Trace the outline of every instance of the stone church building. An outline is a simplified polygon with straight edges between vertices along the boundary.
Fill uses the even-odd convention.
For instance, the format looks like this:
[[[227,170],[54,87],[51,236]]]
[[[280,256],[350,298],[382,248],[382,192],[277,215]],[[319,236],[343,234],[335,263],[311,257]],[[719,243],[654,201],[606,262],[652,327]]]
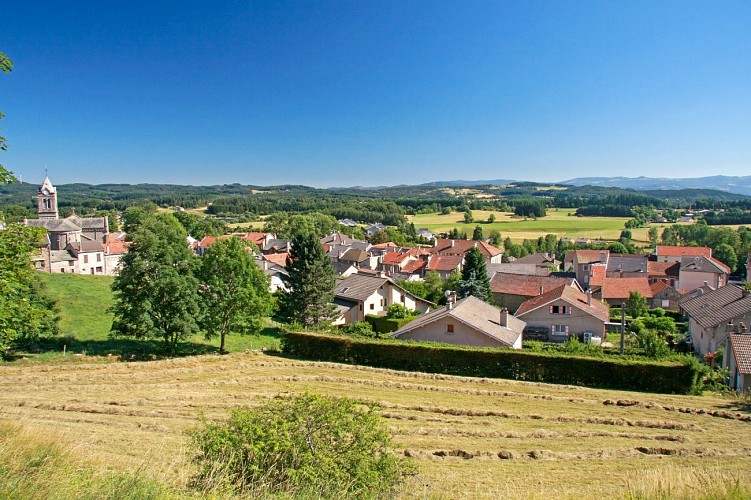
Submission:
[[[53,273],[71,273],[101,275],[113,274],[119,263],[119,258],[115,255],[110,255],[112,249],[119,253],[124,253],[123,244],[110,246],[110,237],[107,217],[82,218],[74,214],[64,219],[59,218],[57,191],[47,176],[37,194],[38,219],[27,219],[23,222],[28,226],[46,228],[48,235],[48,247],[42,250],[42,255],[36,260],[38,268]]]

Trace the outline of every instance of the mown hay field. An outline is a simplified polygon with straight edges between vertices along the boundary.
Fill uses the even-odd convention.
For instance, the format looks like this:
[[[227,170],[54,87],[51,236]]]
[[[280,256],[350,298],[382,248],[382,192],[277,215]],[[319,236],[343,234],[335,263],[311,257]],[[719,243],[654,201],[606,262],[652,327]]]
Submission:
[[[513,213],[476,210],[471,211],[475,222],[464,224],[464,213],[456,212],[447,215],[435,214],[419,214],[407,217],[418,228],[427,228],[435,232],[446,232],[456,228],[461,232],[466,232],[470,238],[475,226],[481,226],[486,238],[493,229],[500,231],[503,238],[509,237],[516,242],[526,239],[536,239],[547,234],[554,234],[559,237],[583,238],[609,240],[617,240],[628,218],[620,217],[578,217],[574,215],[575,209],[554,209],[547,209],[547,216],[538,219],[514,217]],[[633,239],[646,244],[648,240],[648,227],[632,229]],[[651,224],[661,233],[666,224]],[[486,222],[491,212],[497,219],[492,223]]]
[[[196,425],[201,411],[209,419],[223,418],[232,407],[258,404],[265,399],[303,391],[358,398],[379,403],[399,453],[412,457],[419,471],[399,492],[403,498],[470,498],[529,497],[608,498],[667,490],[684,497],[692,480],[708,489],[729,480],[751,485],[751,410],[747,403],[732,398],[644,394],[499,380],[479,379],[300,361],[255,353],[241,353],[224,356],[209,355],[149,362],[127,363],[80,357],[74,363],[7,363],[0,365],[0,419],[20,423],[30,431],[65,442],[98,466],[126,472],[135,471],[184,489],[191,474],[184,431]]]

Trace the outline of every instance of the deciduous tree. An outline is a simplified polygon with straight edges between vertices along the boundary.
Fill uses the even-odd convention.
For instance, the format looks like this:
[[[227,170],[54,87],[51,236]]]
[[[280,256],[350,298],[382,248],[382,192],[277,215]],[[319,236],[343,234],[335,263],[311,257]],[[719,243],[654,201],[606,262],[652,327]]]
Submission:
[[[4,53],[0,52],[0,71],[7,73],[11,72],[13,67],[13,63]],[[15,178],[12,173],[7,170],[0,163],[0,183],[6,183],[15,181]],[[5,151],[7,150],[7,141],[4,136],[0,136],[0,150]],[[4,118],[4,114],[0,112],[0,119]]]
[[[238,238],[233,237],[226,239],[218,239],[201,258],[196,274],[200,282],[199,293],[203,307],[203,315],[200,324],[207,339],[220,336],[220,352],[225,353],[225,338],[229,333],[250,334],[259,332],[263,325],[262,320],[270,311],[269,279],[255,263],[246,243]]]
[[[161,213],[147,217],[141,221],[135,232],[131,235],[133,243],[128,253],[123,258],[122,267],[112,286],[116,302],[111,309],[115,316],[112,327],[112,334],[144,339],[149,338],[161,339],[167,352],[174,353],[180,343],[199,330],[201,310],[198,294],[198,282],[193,275],[196,258],[186,243],[186,232],[180,223],[171,214]]]

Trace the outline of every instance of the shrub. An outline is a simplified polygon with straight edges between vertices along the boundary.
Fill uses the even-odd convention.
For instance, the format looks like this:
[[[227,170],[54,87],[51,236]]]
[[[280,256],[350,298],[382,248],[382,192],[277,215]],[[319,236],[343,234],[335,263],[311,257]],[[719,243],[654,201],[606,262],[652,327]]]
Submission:
[[[648,329],[643,329],[638,333],[637,340],[637,345],[644,350],[645,356],[658,359],[666,357],[670,355],[671,351],[664,340],[653,330]]]
[[[270,401],[255,409],[243,408],[233,410],[227,421],[214,423],[203,420],[200,427],[189,432],[195,452],[194,461],[200,468],[195,482],[208,492],[232,492],[254,496],[287,495],[324,498],[337,497],[376,497],[390,495],[409,469],[409,464],[392,453],[389,434],[375,406],[347,398],[334,398],[306,393],[294,397]]]
[[[370,323],[363,321],[357,321],[357,322],[348,324],[343,327],[342,330],[344,333],[355,336],[367,337],[376,338],[378,335],[373,329]]]
[[[409,316],[405,318],[391,318],[384,316],[366,315],[365,319],[378,334],[385,334],[396,331],[414,319],[414,316]]]

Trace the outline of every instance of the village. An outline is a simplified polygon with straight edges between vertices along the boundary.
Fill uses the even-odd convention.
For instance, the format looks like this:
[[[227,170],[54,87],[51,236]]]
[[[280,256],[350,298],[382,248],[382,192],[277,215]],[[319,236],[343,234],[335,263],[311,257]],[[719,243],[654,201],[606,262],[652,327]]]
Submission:
[[[751,386],[751,343],[751,298],[743,283],[729,281],[731,268],[713,257],[711,247],[657,245],[650,254],[619,254],[606,249],[579,249],[567,251],[561,256],[545,252],[503,259],[503,251],[484,240],[448,239],[423,228],[416,231],[427,244],[405,247],[389,242],[371,244],[366,240],[383,233],[386,226],[378,222],[362,227],[367,239],[356,239],[336,230],[319,240],[338,277],[332,293],[336,311],[329,323],[338,329],[364,322],[371,318],[386,317],[396,304],[411,321],[402,320],[376,333],[399,339],[482,347],[524,348],[525,341],[559,343],[574,339],[586,344],[613,346],[607,336],[630,330],[617,312],[636,294],[644,299],[648,308],[667,311],[684,319],[686,326],[674,346],[708,360],[720,351],[730,388],[747,392]],[[130,244],[124,232],[110,232],[107,218],[69,216],[59,219],[56,188],[47,177],[37,192],[38,219],[26,219],[23,224],[47,230],[47,242],[31,260],[40,272],[115,275]],[[269,279],[269,293],[290,292],[285,281],[292,242],[268,232],[249,232],[223,236],[206,236],[198,240],[188,235],[185,243],[197,256],[203,256],[219,239],[236,238],[248,243],[255,262]],[[470,294],[460,298],[451,290],[434,303],[409,291],[411,284],[424,282],[431,273],[445,282],[465,271],[469,251],[481,256],[490,289],[490,300]],[[338,220],[342,228],[357,226],[355,220]],[[589,239],[579,243],[587,248]]]

